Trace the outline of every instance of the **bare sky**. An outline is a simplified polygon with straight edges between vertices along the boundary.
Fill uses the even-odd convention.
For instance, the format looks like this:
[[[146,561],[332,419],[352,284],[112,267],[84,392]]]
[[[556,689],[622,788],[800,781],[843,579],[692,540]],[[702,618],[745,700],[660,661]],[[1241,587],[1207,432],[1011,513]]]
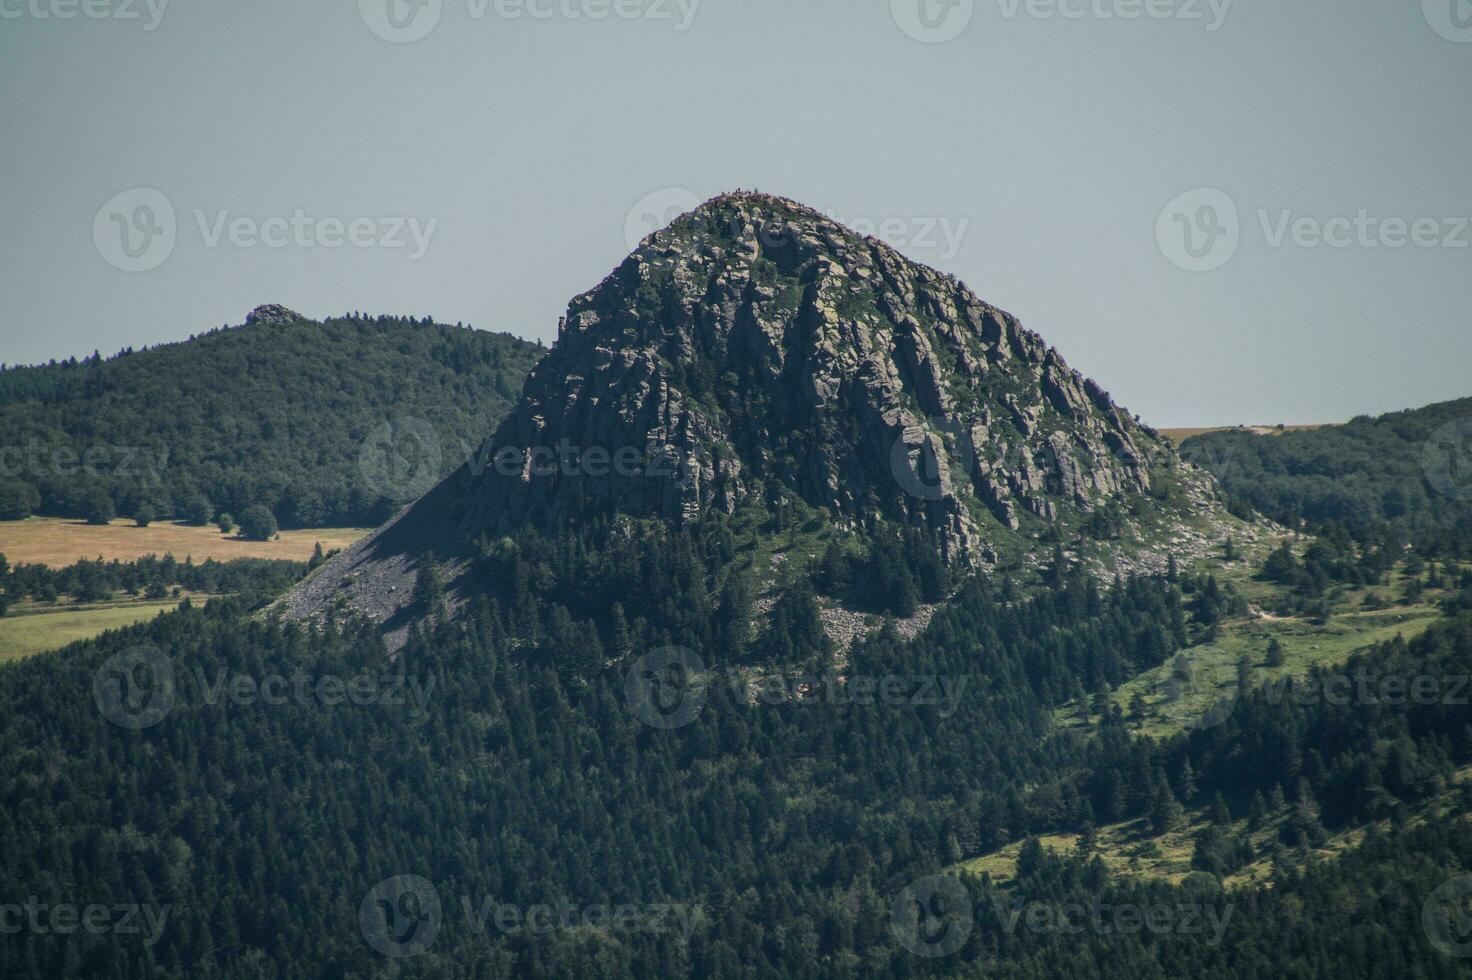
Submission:
[[[0,0],[0,162],[6,253],[0,268],[0,361],[20,363],[163,342],[242,319],[253,306],[276,301],[315,317],[355,310],[432,316],[551,341],[566,300],[598,282],[628,252],[628,239],[692,201],[742,186],[797,197],[962,278],[983,297],[1010,310],[1145,419],[1159,425],[1336,420],[1472,394],[1472,0],[738,0]]]

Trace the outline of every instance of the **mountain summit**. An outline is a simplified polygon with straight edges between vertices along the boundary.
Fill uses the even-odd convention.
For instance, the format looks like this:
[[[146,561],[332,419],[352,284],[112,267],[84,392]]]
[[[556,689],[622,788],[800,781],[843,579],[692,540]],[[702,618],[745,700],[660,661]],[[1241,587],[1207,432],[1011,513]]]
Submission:
[[[530,525],[548,532],[602,512],[690,523],[713,513],[733,513],[746,501],[795,497],[856,532],[891,523],[924,530],[953,568],[981,568],[1034,551],[1047,528],[1080,527],[1107,514],[1112,527],[1153,525],[1155,541],[1183,534],[1187,511],[1220,513],[1206,475],[1182,463],[1172,449],[1007,312],[985,303],[955,278],[909,260],[880,240],[864,237],[793,200],[743,191],[715,198],[650,236],[598,286],[572,300],[552,350],[533,370],[516,407],[476,455],[446,482],[336,563],[360,591],[386,560],[401,572],[392,594],[404,597],[414,547],[446,551]],[[335,575],[329,567],[316,585],[324,589]]]
[[[746,494],[787,490],[845,523],[861,525],[876,517],[927,527],[937,534],[947,559],[974,565],[994,558],[994,543],[1032,518],[1046,521],[1151,487],[1147,459],[1162,444],[1012,316],[979,300],[965,285],[788,199],[740,192],[716,198],[648,238],[600,286],[572,300],[554,348],[532,373],[520,402],[495,435],[495,446],[635,447],[661,470],[593,480],[556,471],[544,479],[488,480],[477,495],[475,523],[498,530],[525,520],[556,523],[595,505],[689,521],[712,508],[731,513]]]

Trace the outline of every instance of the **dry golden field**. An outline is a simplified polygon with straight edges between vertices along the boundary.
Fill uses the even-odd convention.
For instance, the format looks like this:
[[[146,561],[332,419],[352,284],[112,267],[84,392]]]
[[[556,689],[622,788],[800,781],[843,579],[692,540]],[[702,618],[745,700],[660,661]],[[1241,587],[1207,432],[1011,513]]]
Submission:
[[[169,553],[181,561],[188,555],[197,563],[210,558],[222,561],[238,558],[277,558],[302,561],[310,558],[315,544],[320,542],[325,552],[345,547],[367,534],[369,529],[335,528],[281,531],[279,539],[266,542],[247,541],[222,533],[214,526],[198,527],[169,522],[156,522],[145,528],[136,527],[132,521],[119,519],[106,526],[90,526],[79,520],[35,517],[20,521],[0,522],[0,551],[11,564],[30,563],[62,567],[84,558],[129,561],[151,554],[160,556]]]

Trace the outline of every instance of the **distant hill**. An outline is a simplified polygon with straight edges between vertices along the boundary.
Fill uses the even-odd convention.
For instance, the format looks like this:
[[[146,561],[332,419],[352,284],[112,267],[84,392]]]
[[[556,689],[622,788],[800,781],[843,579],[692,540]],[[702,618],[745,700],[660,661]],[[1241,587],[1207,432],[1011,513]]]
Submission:
[[[160,517],[185,517],[192,508],[236,515],[257,503],[269,507],[283,527],[377,524],[423,486],[415,467],[432,469],[429,482],[450,470],[508,410],[542,348],[512,336],[406,318],[350,316],[315,322],[280,307],[260,307],[239,327],[225,328],[151,349],[0,370],[0,519],[35,513],[80,518],[102,503],[127,517],[144,505]],[[383,462],[385,437],[406,432],[415,442],[416,458]]]
[[[1360,540],[1396,536],[1429,553],[1472,554],[1472,397],[1375,417],[1361,416],[1347,423],[1286,432],[1267,438],[1242,429],[1213,432],[1184,440],[1181,454],[1212,471],[1238,507],[1245,504],[1282,523],[1297,526],[1305,522],[1316,531],[1338,526]]]
[[[1236,431],[1260,435],[1280,435],[1286,432],[1308,430],[1319,428],[1321,424],[1286,425],[1276,424],[1277,425],[1221,426],[1190,428],[1163,428],[1159,430],[1161,435],[1178,445],[1191,438],[1212,433]]]

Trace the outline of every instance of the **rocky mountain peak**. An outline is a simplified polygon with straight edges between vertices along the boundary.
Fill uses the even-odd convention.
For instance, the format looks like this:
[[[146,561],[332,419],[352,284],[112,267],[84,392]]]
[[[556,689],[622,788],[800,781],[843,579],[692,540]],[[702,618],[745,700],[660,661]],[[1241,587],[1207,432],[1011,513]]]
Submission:
[[[810,208],[780,196],[744,191],[718,196],[645,239],[601,284],[571,301],[557,343],[529,378],[522,400],[481,454],[529,462],[508,479],[502,471],[473,485],[473,525],[500,530],[524,521],[555,524],[596,507],[690,521],[712,509],[731,513],[747,495],[793,493],[851,527],[883,520],[927,527],[952,562],[977,566],[995,558],[998,543],[1035,523],[1090,511],[1108,501],[1149,491],[1151,458],[1170,454],[1158,439],[1012,316],[983,301],[952,276],[913,262],[878,239],[861,236]],[[537,472],[530,462],[534,449],[559,446],[637,453],[642,469],[592,478],[585,472]]]
[[[458,472],[307,581],[286,603],[292,617],[312,616],[343,598],[403,636],[416,567],[431,550],[468,570],[469,543],[531,527],[550,533],[600,514],[623,514],[688,524],[753,503],[797,498],[828,513],[831,523],[862,534],[900,525],[925,531],[953,568],[982,568],[1007,560],[1027,560],[1088,524],[1131,538],[1137,546],[1091,559],[1099,572],[1165,567],[1167,553],[1200,546],[1227,524],[1208,476],[1181,462],[1172,448],[1011,315],[983,301],[956,278],[920,264],[792,200],[754,192],[736,192],[713,199],[645,239],[603,282],[570,302],[555,345],[528,377],[517,407]]]

